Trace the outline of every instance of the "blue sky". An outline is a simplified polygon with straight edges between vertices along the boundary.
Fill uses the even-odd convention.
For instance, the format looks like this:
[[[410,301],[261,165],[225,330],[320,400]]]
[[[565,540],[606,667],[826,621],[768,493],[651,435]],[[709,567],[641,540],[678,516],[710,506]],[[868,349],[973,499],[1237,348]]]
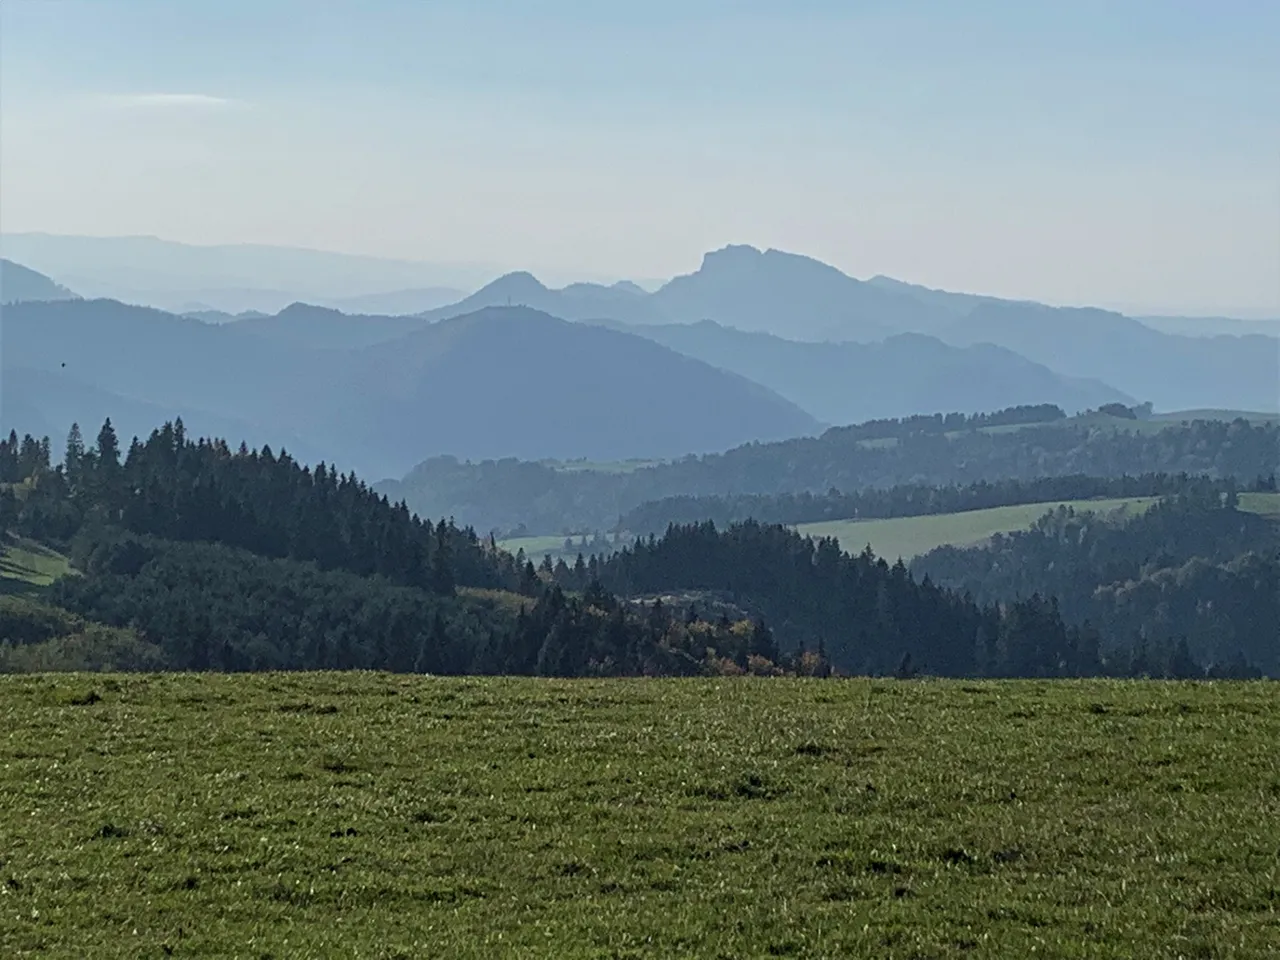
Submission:
[[[265,242],[419,259],[494,263],[557,275],[661,277],[694,269],[703,251],[736,241],[809,253],[863,278],[878,273],[955,289],[1134,308],[1280,312],[1280,4],[1226,0],[1084,0],[1072,3],[706,2],[287,2],[283,0],[0,0],[0,229],[92,234],[152,234],[196,243]]]

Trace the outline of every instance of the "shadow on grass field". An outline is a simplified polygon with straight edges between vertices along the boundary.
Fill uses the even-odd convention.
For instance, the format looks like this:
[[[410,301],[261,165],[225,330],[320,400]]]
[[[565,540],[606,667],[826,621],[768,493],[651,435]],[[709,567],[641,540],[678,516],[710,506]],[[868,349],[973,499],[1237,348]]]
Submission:
[[[1280,951],[1280,692],[1274,684],[711,680],[557,681],[317,674],[232,676],[42,676],[0,679],[0,891],[0,955],[74,957],[228,956],[459,957],[1276,957]]]

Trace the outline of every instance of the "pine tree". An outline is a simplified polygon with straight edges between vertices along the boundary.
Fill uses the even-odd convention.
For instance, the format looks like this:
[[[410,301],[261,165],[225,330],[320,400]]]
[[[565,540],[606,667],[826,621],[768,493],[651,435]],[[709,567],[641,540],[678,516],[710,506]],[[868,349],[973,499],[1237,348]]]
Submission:
[[[431,557],[431,587],[435,592],[446,595],[453,595],[456,586],[450,537],[450,527],[442,521],[436,528],[435,548]]]
[[[120,465],[120,451],[118,438],[110,419],[107,417],[98,435],[96,447],[98,464],[101,469],[111,471],[117,470]]]
[[[78,423],[73,423],[68,434],[64,462],[64,473],[73,490],[77,488],[81,482],[85,451],[83,437]]]

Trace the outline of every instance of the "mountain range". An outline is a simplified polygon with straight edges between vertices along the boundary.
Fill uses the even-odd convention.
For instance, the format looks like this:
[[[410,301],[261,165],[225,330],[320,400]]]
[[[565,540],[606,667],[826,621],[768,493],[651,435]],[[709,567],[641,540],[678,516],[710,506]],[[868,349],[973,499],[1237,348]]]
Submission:
[[[428,455],[441,452],[467,458],[662,458],[811,433],[821,428],[815,417],[754,382],[627,333],[567,322],[527,308],[494,308],[430,325],[368,347],[330,348],[283,343],[253,333],[246,321],[213,325],[151,309],[102,300],[20,303],[6,308],[3,334],[4,426],[27,430],[37,423],[56,437],[66,432],[68,415],[89,426],[134,411],[140,423],[182,416],[193,430],[209,429],[251,442],[287,442],[300,457],[322,458],[373,476],[398,475]]]
[[[493,265],[470,263],[428,263],[259,244],[193,245],[146,236],[106,237],[70,236],[42,233],[4,233],[0,238],[2,255],[55,278],[87,298],[108,298],[179,312],[214,310],[234,314],[249,310],[276,312],[296,300],[306,300],[356,312],[419,312],[456,299],[501,272]]]
[[[69,300],[77,294],[48,277],[10,261],[0,264],[6,306],[3,351],[4,426],[61,433],[70,415],[88,425],[109,415],[146,426],[180,413],[192,429],[260,442],[282,437],[299,456],[336,460],[375,475],[397,474],[428,456],[602,460],[673,457],[820,431],[826,425],[941,411],[977,411],[1051,402],[1072,413],[1110,403],[1152,402],[1159,410],[1196,408],[1274,410],[1280,405],[1280,340],[1263,336],[1180,336],[1105,310],[1054,307],[926,288],[883,277],[858,281],[810,258],[736,245],[707,255],[700,269],[649,292],[632,283],[578,283],[554,290],[527,273],[509,274],[450,305],[403,316],[294,303],[275,313],[201,311],[182,316],[107,299]],[[379,304],[449,293],[432,288],[402,288],[342,302]]]
[[[802,408],[825,425],[953,409],[977,411],[1048,402],[1074,412],[1112,402],[1134,403],[1134,397],[1096,381],[1062,376],[1011,351],[987,344],[958,347],[924,334],[900,334],[873,343],[792,341],[766,333],[750,333],[708,321],[686,324],[629,323],[579,320],[654,341],[679,353],[755,381]],[[417,317],[353,316],[304,304],[295,304],[275,316],[247,318],[236,322],[238,328],[274,342],[300,348],[317,347],[346,349],[376,345],[446,321]],[[481,306],[471,297],[457,307],[466,310],[507,309]]]
[[[555,291],[525,272],[502,277],[455,305],[423,313],[423,320],[436,320],[496,303],[526,304],[567,319],[611,322],[670,344],[676,340],[709,362],[761,380],[805,406],[806,401],[782,385],[793,378],[789,371],[770,371],[768,359],[750,355],[740,339],[711,346],[711,328],[682,332],[675,327],[709,321],[723,328],[810,343],[873,343],[901,334],[921,334],[956,348],[999,347],[1065,377],[1070,389],[1082,398],[1107,392],[1150,402],[1162,410],[1207,407],[1274,410],[1280,407],[1280,340],[1263,335],[1269,326],[1244,336],[1190,336],[1163,332],[1120,313],[1090,308],[1054,307],[1037,303],[935,290],[881,276],[861,282],[809,257],[733,245],[706,255],[698,272],[674,279],[651,294],[639,289],[580,284]],[[923,352],[917,376],[932,380],[931,363],[943,362],[940,378],[983,374],[984,364],[966,366],[933,343],[919,340],[914,343]],[[848,348],[825,355],[820,364],[849,381],[861,371]],[[807,408],[818,416],[846,416],[845,408],[822,399]],[[1075,408],[1072,392],[1063,392],[1064,407]],[[772,348],[798,352],[775,341]],[[644,328],[666,326],[659,334]],[[980,409],[962,404],[953,409]]]
[[[916,333],[897,334],[874,343],[790,341],[770,334],[744,332],[707,320],[698,323],[634,326],[605,322],[613,328],[631,331],[685,354],[741,374],[772,389],[830,425],[944,410],[987,411],[1048,402],[1074,412],[1116,402],[1133,405],[1135,398],[1096,380],[1064,377],[1005,348],[983,343],[962,347],[950,345],[935,337]]]
[[[526,271],[502,276],[459,303],[423,313],[425,319],[441,319],[458,310],[466,312],[486,306],[527,305],[570,320],[611,320],[634,324],[689,323],[707,320],[748,332],[768,332],[794,339],[821,341],[875,341],[897,332],[930,332],[949,319],[916,298],[849,277],[833,267],[807,257],[774,250],[761,251],[749,246],[737,245],[706,254],[698,271],[674,278],[652,293],[626,282],[609,286],[581,283],[550,290]]]

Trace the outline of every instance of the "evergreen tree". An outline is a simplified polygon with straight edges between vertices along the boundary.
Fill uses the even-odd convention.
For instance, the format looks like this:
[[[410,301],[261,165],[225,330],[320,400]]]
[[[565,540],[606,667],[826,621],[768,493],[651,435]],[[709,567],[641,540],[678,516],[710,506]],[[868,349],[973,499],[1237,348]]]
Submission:
[[[118,439],[110,418],[106,418],[97,438],[96,448],[98,465],[102,470],[113,471],[120,467],[120,451]]]
[[[68,482],[74,491],[80,484],[82,479],[82,470],[85,454],[83,437],[78,423],[73,423],[68,434],[64,462],[64,472]]]

